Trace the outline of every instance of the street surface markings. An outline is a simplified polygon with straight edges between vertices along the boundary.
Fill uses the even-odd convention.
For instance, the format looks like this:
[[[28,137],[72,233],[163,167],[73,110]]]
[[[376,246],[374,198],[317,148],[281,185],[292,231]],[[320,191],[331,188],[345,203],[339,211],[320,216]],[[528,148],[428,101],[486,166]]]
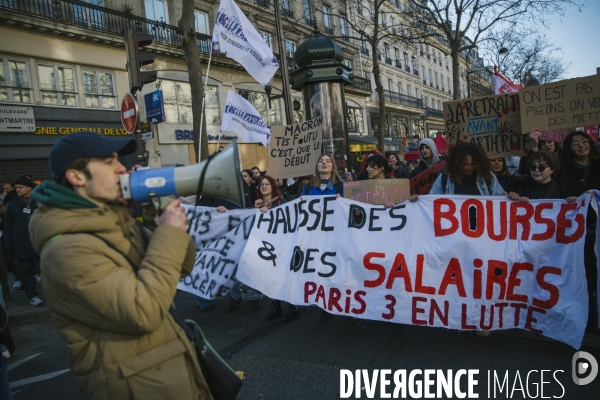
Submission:
[[[43,353],[37,353],[37,354],[27,357],[23,359],[9,364],[7,370],[9,371],[19,366],[28,361],[41,354]]]
[[[59,371],[55,372],[41,375],[34,377],[23,379],[15,382],[11,382],[10,385],[11,389],[17,388],[17,387],[25,385],[50,379],[63,374],[71,370],[69,369]]]

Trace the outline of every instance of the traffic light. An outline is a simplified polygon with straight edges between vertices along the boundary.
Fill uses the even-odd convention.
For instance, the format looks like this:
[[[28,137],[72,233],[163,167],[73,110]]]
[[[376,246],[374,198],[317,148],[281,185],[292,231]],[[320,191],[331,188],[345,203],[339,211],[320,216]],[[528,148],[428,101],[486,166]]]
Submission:
[[[124,40],[127,59],[127,66],[129,78],[130,89],[131,93],[141,89],[144,84],[156,81],[157,77],[157,71],[144,71],[140,70],[140,66],[151,64],[155,61],[156,55],[149,53],[140,51],[139,48],[151,45],[153,41],[154,35],[125,30]]]

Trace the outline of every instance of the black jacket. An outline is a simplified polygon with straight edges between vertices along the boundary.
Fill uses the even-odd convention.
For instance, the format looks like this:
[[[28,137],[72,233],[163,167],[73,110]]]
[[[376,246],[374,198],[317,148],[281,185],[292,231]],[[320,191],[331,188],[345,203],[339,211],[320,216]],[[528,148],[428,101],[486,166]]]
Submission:
[[[10,252],[14,250],[15,259],[37,258],[38,256],[31,243],[28,226],[32,214],[37,208],[37,202],[31,197],[27,199],[17,196],[12,199],[8,205],[4,221],[4,229],[3,234],[5,250]]]
[[[534,179],[529,176],[522,176],[517,182],[513,191],[517,193],[522,197],[527,197],[533,200],[536,199],[563,199],[567,197],[563,195],[560,185],[556,179],[552,178],[550,182],[546,184],[537,184]]]

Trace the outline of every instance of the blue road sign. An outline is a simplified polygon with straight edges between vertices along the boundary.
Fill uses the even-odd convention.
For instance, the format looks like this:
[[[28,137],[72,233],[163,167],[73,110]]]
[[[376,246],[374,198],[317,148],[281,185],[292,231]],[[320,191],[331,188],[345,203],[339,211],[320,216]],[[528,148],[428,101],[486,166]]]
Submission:
[[[158,123],[165,122],[164,100],[163,97],[162,90],[157,90],[144,96],[145,103],[147,122]]]

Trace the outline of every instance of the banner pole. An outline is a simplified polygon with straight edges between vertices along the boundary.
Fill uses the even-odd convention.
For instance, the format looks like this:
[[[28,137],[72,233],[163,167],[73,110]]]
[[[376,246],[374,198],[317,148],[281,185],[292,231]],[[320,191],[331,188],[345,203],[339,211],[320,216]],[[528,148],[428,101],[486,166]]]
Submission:
[[[209,54],[209,58],[207,67],[207,71],[205,79],[205,83],[203,89],[201,111],[200,130],[202,131],[203,122],[205,109],[205,103],[206,91],[209,74],[211,61],[212,59],[212,42],[210,47]],[[198,154],[201,154],[200,151],[201,144],[199,140]]]

